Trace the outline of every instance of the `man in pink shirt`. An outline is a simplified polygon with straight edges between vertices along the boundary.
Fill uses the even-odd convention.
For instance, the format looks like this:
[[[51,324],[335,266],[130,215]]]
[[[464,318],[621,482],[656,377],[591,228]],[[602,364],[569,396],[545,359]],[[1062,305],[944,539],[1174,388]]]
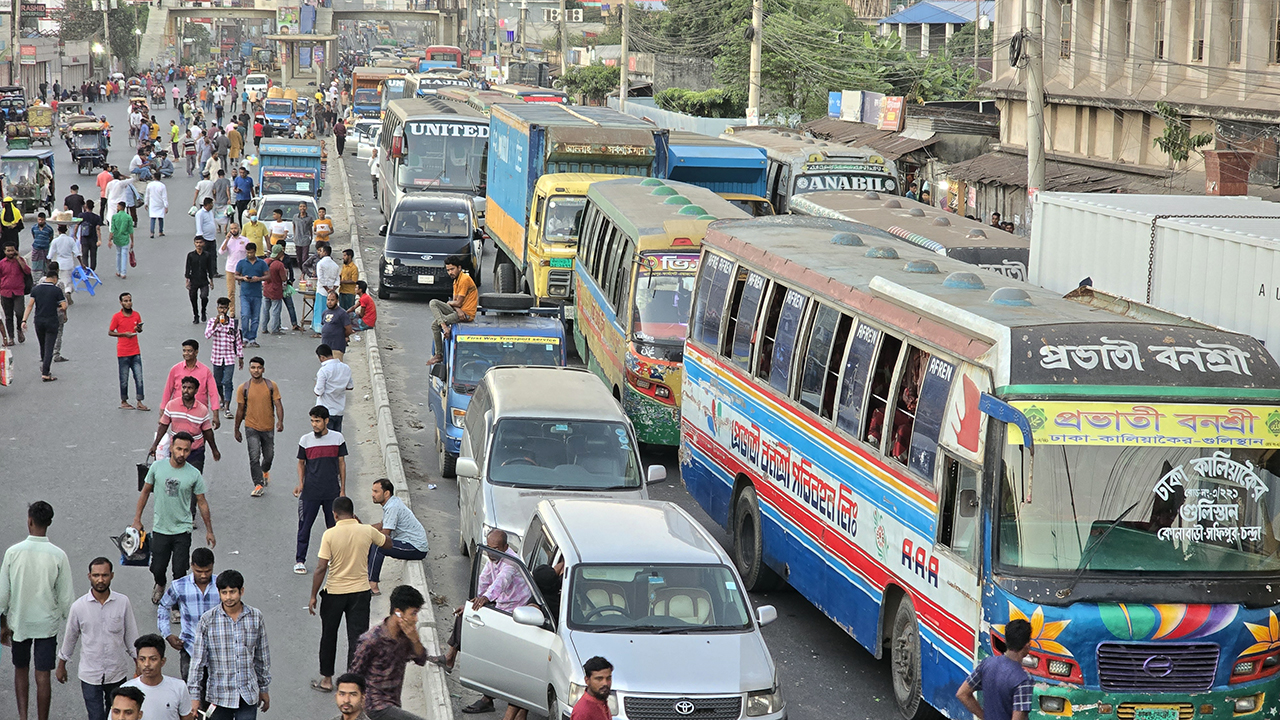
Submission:
[[[608,707],[608,701],[611,691],[613,666],[603,657],[595,656],[583,663],[586,691],[575,705],[571,715],[571,720],[610,720],[613,716]]]
[[[182,390],[182,379],[187,376],[194,377],[199,383],[195,399],[205,404],[213,411],[212,426],[215,431],[220,427],[219,410],[221,406],[213,374],[210,368],[197,360],[199,345],[198,340],[188,339],[182,343],[183,361],[173,366],[169,372],[164,388],[161,403],[162,408],[166,407],[172,399],[180,397]]]
[[[214,461],[220,461],[220,454],[212,429],[212,415],[208,406],[195,399],[200,383],[194,377],[186,376],[181,381],[181,395],[168,402],[162,407],[156,434],[148,454],[161,459],[168,457],[168,449],[174,436],[180,432],[188,432],[193,439],[187,459],[188,463],[203,473],[206,442],[212,450]]]

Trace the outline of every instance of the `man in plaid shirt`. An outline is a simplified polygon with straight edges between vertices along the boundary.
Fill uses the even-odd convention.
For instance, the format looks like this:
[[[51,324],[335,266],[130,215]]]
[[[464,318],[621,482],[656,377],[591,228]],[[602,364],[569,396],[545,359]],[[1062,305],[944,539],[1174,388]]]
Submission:
[[[259,706],[264,713],[269,710],[270,657],[265,623],[260,610],[243,603],[243,577],[237,570],[225,570],[219,574],[216,584],[221,603],[201,617],[193,640],[192,661],[188,677],[188,688],[193,698],[199,698],[201,673],[207,670],[207,681],[203,699],[214,708],[209,720],[256,720]],[[192,712],[200,711],[200,700],[193,699]]]
[[[238,325],[229,315],[230,300],[224,296],[217,300],[217,315],[209,320],[204,335],[212,341],[211,362],[213,375],[225,417],[234,418],[231,408],[231,400],[234,386],[233,382],[234,372],[237,368],[243,369],[243,353],[244,341]]]
[[[160,635],[165,638],[171,647],[180,651],[182,678],[187,678],[196,629],[203,614],[219,605],[220,599],[215,583],[217,577],[214,571],[214,555],[211,549],[202,547],[191,551],[190,573],[172,581],[162,597],[157,610],[157,628]],[[172,633],[171,612],[175,606],[179,608],[181,620],[179,634]]]
[[[1030,651],[1031,625],[1027,620],[1013,619],[1005,627],[1005,652],[985,658],[958,689],[956,696],[975,717],[991,720],[1027,720],[1032,704],[1034,687],[1031,678],[1021,664]],[[983,694],[981,706],[977,701],[974,693],[979,691]]]

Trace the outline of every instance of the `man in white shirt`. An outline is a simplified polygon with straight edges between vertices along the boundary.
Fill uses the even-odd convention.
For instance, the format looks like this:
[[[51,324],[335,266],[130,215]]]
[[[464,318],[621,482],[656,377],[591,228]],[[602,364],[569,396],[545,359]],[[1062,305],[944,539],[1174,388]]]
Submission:
[[[210,196],[203,199],[201,208],[195,214],[196,234],[202,236],[209,246],[215,246],[216,232],[216,223],[213,211],[213,200]]]
[[[191,711],[192,703],[186,682],[176,677],[165,676],[162,671],[165,664],[165,641],[159,634],[148,634],[137,638],[134,642],[136,653],[138,677],[128,681],[122,687],[136,687],[144,693],[145,699],[142,706],[143,716],[146,720],[193,720],[195,713]]]
[[[151,237],[155,237],[157,221],[159,226],[159,236],[165,237],[164,222],[169,206],[167,188],[159,178],[155,178],[147,186],[145,192],[145,201],[148,211]]]
[[[316,243],[316,252],[319,259],[316,265],[316,276],[317,280],[313,313],[313,338],[319,338],[322,322],[323,311],[329,294],[339,292],[341,268],[331,257],[332,249],[329,243]]]
[[[112,562],[103,556],[91,561],[89,567],[90,592],[76,600],[71,606],[55,674],[57,682],[66,684],[68,676],[66,664],[80,644],[78,674],[89,720],[106,720],[109,714],[111,695],[131,674],[135,652],[133,644],[138,635],[135,618],[129,599],[122,594],[111,592],[111,583],[114,575]]]
[[[68,232],[68,226],[60,223],[57,227],[58,234],[51,242],[48,252],[48,258],[57,262],[59,267],[59,283],[65,286],[65,291],[69,296],[74,290],[71,280],[73,270],[79,262],[78,243]]]
[[[114,179],[109,182],[106,187],[107,195],[107,208],[110,208],[109,212],[113,214],[119,202],[126,201],[126,197],[131,180],[126,178],[117,171],[114,174]],[[107,214],[106,210],[103,215]]]
[[[327,344],[321,344],[315,349],[320,365],[317,375],[314,391],[320,405],[324,406],[329,412],[329,429],[341,432],[342,420],[345,407],[346,391],[354,389],[350,367],[340,360],[334,358],[332,349]]]

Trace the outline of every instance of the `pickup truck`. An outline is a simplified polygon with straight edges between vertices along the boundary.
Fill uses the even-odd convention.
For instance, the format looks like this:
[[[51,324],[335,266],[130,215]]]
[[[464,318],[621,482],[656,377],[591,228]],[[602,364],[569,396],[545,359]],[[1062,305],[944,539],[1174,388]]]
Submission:
[[[319,198],[323,189],[322,167],[322,146],[319,140],[268,138],[262,141],[259,147],[259,171],[258,184],[263,195],[271,194],[294,193]]]
[[[295,111],[295,101],[285,98],[269,98],[264,101],[263,110],[265,121],[264,136],[268,137],[277,136],[285,137],[289,136],[296,122]]]

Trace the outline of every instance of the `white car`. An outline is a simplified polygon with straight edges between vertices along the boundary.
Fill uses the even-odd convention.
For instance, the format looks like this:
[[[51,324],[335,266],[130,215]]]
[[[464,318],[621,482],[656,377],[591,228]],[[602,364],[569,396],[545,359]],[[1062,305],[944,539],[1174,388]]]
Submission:
[[[357,147],[356,154],[359,159],[368,160],[372,155],[372,149],[378,146],[382,125],[382,121],[364,121],[356,123],[357,139]]]
[[[299,203],[306,203],[308,215],[313,219],[318,216],[318,208],[314,198],[308,195],[288,194],[269,194],[255,198],[250,204],[248,210],[257,212],[259,221],[269,225],[274,219],[273,211],[278,208],[282,211],[282,219],[286,222],[291,222],[297,214]],[[294,257],[296,250],[293,241],[287,241],[285,248],[287,257]]]
[[[251,74],[246,76],[243,87],[246,92],[255,92],[258,98],[263,98],[270,86],[269,78],[264,74]]]

